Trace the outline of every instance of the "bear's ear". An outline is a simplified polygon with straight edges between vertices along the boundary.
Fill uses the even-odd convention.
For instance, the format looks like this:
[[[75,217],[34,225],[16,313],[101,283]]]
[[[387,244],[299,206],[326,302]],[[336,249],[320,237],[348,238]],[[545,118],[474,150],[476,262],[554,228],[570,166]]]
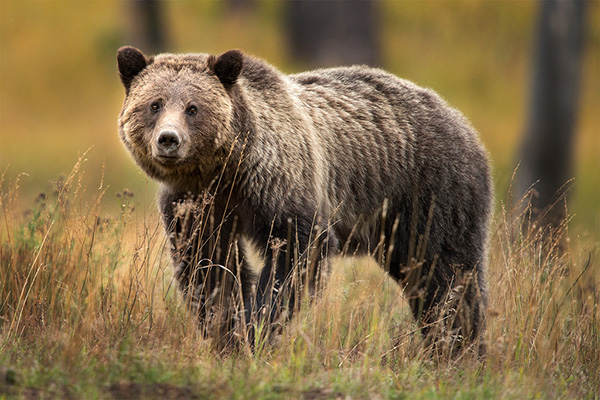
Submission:
[[[119,49],[117,53],[118,68],[121,80],[125,88],[127,95],[133,80],[149,63],[149,61],[141,51],[133,47],[126,46]]]
[[[230,50],[219,56],[212,66],[212,69],[223,85],[230,86],[236,82],[243,65],[243,53],[238,50]]]

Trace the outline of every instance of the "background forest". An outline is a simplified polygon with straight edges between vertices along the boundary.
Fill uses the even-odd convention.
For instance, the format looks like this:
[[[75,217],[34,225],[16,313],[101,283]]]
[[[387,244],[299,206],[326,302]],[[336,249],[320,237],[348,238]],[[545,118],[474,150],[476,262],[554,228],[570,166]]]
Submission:
[[[116,70],[115,52],[120,45],[136,43],[140,29],[130,3],[111,1],[76,2],[60,1],[2,1],[0,19],[0,170],[13,177],[23,172],[24,201],[45,188],[48,182],[68,173],[82,152],[90,148],[86,164],[87,179],[96,186],[102,176],[112,195],[126,187],[137,194],[154,192],[146,189],[147,181],[127,155],[116,134],[116,120],[124,95]],[[383,1],[375,3],[374,25],[379,50],[376,63],[397,75],[437,91],[452,105],[463,111],[480,133],[494,160],[497,195],[502,199],[519,160],[519,150],[527,122],[533,65],[538,2],[530,1]],[[254,1],[245,6],[225,1],[178,1],[165,3],[160,9],[163,22],[163,49],[174,52],[205,52],[218,54],[232,48],[238,48],[263,58],[286,72],[298,72],[310,66],[295,57],[291,49],[284,1]],[[600,73],[600,20],[598,2],[590,2],[586,19],[584,60],[580,80],[580,99],[575,128],[574,185],[570,210],[577,224],[598,232],[600,221],[600,134]]]

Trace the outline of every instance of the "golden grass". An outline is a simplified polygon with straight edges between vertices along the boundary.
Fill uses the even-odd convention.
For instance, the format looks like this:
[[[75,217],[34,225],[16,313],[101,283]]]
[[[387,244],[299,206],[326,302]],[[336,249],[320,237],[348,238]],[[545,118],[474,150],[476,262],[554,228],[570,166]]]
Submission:
[[[598,261],[598,242],[587,243],[570,237],[565,225],[548,238],[534,231],[522,233],[510,212],[499,213],[494,224],[489,272],[490,294],[488,325],[484,338],[488,351],[485,361],[468,355],[451,359],[434,357],[425,348],[398,286],[386,277],[372,259],[341,257],[334,263],[326,290],[311,304],[305,304],[273,343],[249,351],[217,352],[209,339],[203,339],[175,288],[166,243],[156,212],[136,208],[136,198],[129,192],[120,193],[121,212],[110,216],[103,211],[104,189],[98,189],[92,202],[81,183],[82,169],[79,162],[70,175],[56,183],[55,192],[40,196],[34,209],[25,212],[19,207],[19,178],[12,180],[0,198],[0,366],[15,376],[13,385],[0,383],[0,395],[37,391],[45,396],[108,397],[118,392],[140,390],[150,396],[154,384],[161,384],[161,390],[183,390],[187,393],[215,393],[215,397],[251,398],[256,397],[348,396],[352,398],[442,397],[493,398],[555,397],[560,398],[593,398],[598,395],[600,344]]]

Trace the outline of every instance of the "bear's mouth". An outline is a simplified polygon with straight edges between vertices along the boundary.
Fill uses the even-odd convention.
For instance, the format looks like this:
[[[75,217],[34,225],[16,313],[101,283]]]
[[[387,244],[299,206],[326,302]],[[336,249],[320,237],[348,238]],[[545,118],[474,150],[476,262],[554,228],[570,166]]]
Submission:
[[[173,166],[177,164],[181,161],[181,157],[176,156],[155,155],[154,158],[160,166],[166,167]]]

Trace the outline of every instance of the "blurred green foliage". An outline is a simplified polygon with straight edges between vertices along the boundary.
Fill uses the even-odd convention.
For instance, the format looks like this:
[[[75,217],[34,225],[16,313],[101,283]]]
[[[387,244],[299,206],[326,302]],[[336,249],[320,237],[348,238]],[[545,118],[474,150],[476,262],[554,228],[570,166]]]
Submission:
[[[0,174],[5,174],[3,186],[21,173],[22,201],[32,203],[37,193],[46,189],[48,182],[68,173],[80,155],[90,148],[84,168],[88,185],[108,187],[107,195],[114,195],[126,187],[138,195],[136,199],[150,208],[154,201],[154,186],[134,164],[118,140],[116,121],[124,94],[116,71],[115,53],[117,48],[128,43],[130,28],[128,3],[124,1],[22,1],[2,0],[0,4]],[[436,90],[454,106],[462,110],[479,131],[494,160],[498,203],[507,199],[509,181],[518,162],[516,156],[527,113],[533,32],[537,14],[537,3],[518,1],[389,1],[378,1],[384,67],[397,75]],[[282,13],[285,2],[264,0],[255,2],[255,9],[233,11],[222,1],[179,1],[166,3],[164,10],[170,50],[174,52],[200,52],[219,53],[231,48],[238,48],[263,58],[287,72],[299,71],[301,66],[293,65],[287,51]],[[575,214],[574,226],[600,233],[600,2],[592,1],[589,9],[581,107],[577,129],[577,152],[570,212]]]

